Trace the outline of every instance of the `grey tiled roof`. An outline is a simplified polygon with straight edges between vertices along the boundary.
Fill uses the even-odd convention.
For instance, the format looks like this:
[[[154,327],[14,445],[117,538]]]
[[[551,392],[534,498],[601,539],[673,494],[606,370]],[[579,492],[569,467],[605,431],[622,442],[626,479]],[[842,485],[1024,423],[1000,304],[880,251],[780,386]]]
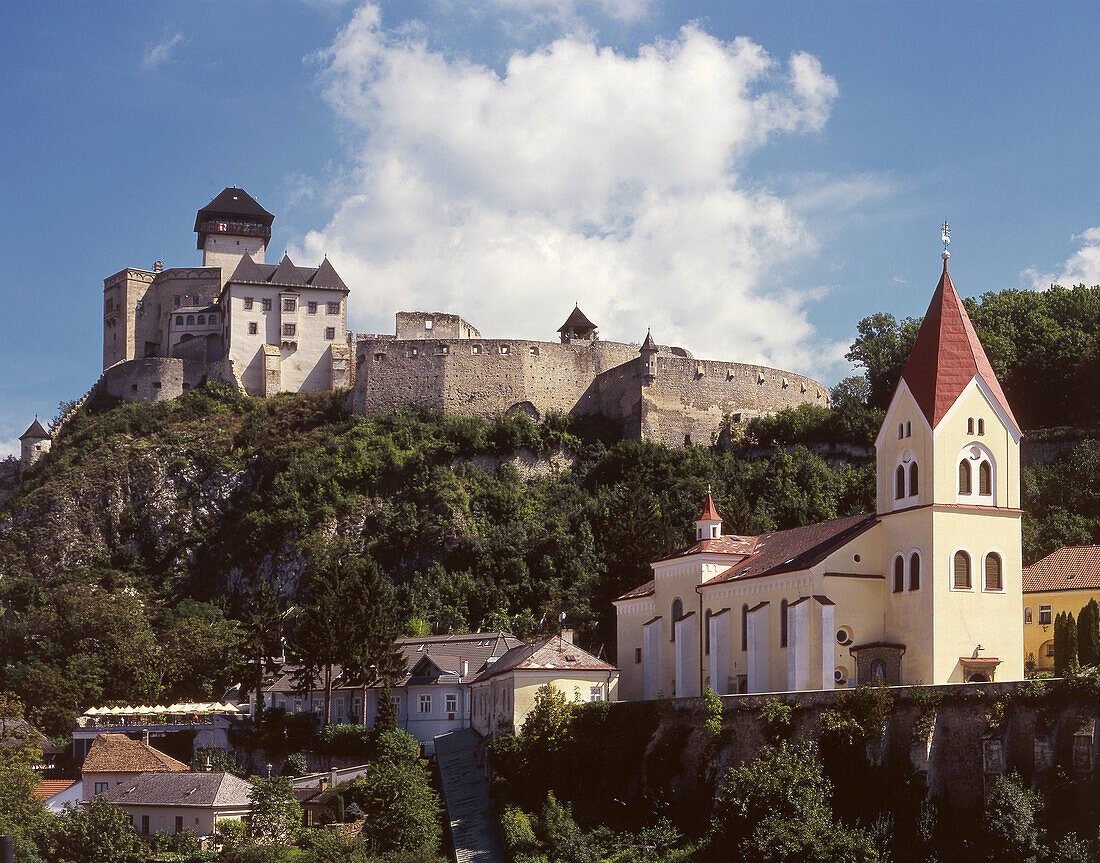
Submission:
[[[147,773],[109,788],[101,796],[111,803],[129,805],[174,806],[208,806],[220,808],[246,808],[250,806],[249,796],[252,789],[251,784],[228,773]]]

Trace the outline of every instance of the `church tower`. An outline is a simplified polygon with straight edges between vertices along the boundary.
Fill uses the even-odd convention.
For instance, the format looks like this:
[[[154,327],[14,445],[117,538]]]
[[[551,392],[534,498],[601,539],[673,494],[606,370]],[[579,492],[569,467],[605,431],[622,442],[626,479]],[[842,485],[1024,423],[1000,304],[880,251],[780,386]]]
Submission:
[[[1019,447],[1021,431],[948,273],[947,228],[945,223],[942,274],[876,441],[877,479],[877,513],[882,522],[885,616],[884,641],[904,650],[903,683],[931,683],[1023,679],[1021,608],[1022,573]]]
[[[197,212],[194,230],[197,234],[197,248],[203,252],[203,267],[221,267],[223,286],[244,256],[248,255],[256,263],[265,263],[266,248],[271,235],[271,226],[274,216],[263,208],[243,189],[228,187]]]

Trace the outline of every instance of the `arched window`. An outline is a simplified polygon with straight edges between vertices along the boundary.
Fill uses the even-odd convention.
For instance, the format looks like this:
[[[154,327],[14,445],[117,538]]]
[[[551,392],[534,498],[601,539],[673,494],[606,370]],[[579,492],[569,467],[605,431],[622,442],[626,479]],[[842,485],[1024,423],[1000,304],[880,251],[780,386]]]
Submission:
[[[898,430],[898,439],[902,439],[904,436],[904,424],[899,423]]]
[[[979,494],[988,496],[992,494],[992,468],[988,460],[983,460],[979,466]]]
[[[217,315],[211,314],[208,319],[208,323],[211,325],[217,325]]]
[[[894,562],[893,593],[900,593],[904,591],[904,558],[900,555],[896,555]]]
[[[984,435],[984,419],[979,417],[977,426],[978,430],[977,432],[979,436]]]
[[[904,466],[898,464],[895,477],[895,499],[899,500],[905,497],[905,479],[906,479]]]
[[[959,462],[959,494],[963,494],[967,495],[971,494],[972,485],[971,484],[971,471],[969,462],[964,459]]]
[[[1002,572],[1002,564],[1001,559],[997,553],[988,553],[985,559],[985,590],[992,591],[999,591],[1003,589]]]
[[[197,324],[200,325],[205,325],[206,322],[205,315],[199,315],[197,319]]]
[[[918,467],[915,461],[911,463],[909,470],[909,483],[908,492],[909,496],[916,496],[918,492]]]
[[[781,622],[780,632],[781,638],[781,647],[786,647],[788,642],[788,622],[787,618],[788,610],[788,602],[785,598],[780,604]]]
[[[188,315],[187,317],[186,324],[189,326],[193,326],[195,323],[195,319],[193,315]]]
[[[971,577],[970,558],[967,552],[963,551],[959,551],[955,553],[953,563],[954,585],[955,589],[971,589]]]
[[[1033,624],[1033,611],[1031,607],[1025,607],[1024,612],[1024,624],[1029,625]]]
[[[906,437],[912,436],[911,435],[911,421],[907,421],[906,424]]]
[[[909,591],[915,591],[920,589],[920,565],[921,563],[920,556],[917,552],[913,552],[910,557]]]
[[[704,618],[704,652],[709,655],[710,651],[710,622],[712,615],[711,609],[707,609]]]
[[[747,651],[748,636],[747,632],[748,614],[748,604],[743,604],[741,612],[741,651]]]
[[[974,434],[975,427],[974,422],[974,417],[969,417],[967,424],[967,433],[971,435]]]
[[[177,326],[181,326],[184,325],[184,317],[181,315],[177,316],[175,322]]]
[[[671,611],[671,641],[675,642],[675,627],[676,623],[683,615],[683,608],[681,600],[678,598],[673,601]]]

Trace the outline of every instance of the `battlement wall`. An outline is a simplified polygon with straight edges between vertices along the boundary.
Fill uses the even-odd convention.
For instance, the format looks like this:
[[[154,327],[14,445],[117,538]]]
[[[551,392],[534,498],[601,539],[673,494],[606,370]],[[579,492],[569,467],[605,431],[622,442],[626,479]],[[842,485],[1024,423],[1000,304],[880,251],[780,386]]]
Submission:
[[[120,362],[105,370],[98,384],[106,394],[128,402],[169,400],[180,396],[183,392],[199,385],[206,378],[209,367],[203,362],[179,358],[159,357],[151,357]]]

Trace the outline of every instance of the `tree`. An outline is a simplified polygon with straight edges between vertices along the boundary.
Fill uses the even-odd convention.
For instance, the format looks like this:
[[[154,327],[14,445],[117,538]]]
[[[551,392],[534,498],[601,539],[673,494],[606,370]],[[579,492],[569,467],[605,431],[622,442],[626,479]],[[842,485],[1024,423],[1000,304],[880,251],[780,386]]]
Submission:
[[[1060,612],[1055,619],[1054,632],[1054,672],[1056,676],[1062,677],[1070,673],[1078,667],[1076,626],[1073,616],[1067,612]]]
[[[0,748],[0,834],[11,835],[26,843],[45,826],[48,815],[41,801],[32,795],[39,783],[38,773],[34,769],[34,765],[40,762],[41,754],[34,741],[28,736],[21,744]],[[7,693],[0,693],[0,730],[6,738],[11,736],[10,729],[3,727],[10,719],[18,722],[22,714],[22,704]]]
[[[421,852],[424,858],[431,858],[438,848],[442,834],[439,799],[432,787],[427,769],[419,760],[410,763],[382,761],[372,763],[365,775],[353,782],[346,793],[348,801],[358,806],[365,818],[362,839],[370,853],[383,854],[394,852]]]
[[[899,324],[892,314],[877,313],[861,320],[857,326],[858,335],[845,358],[856,365],[865,367],[869,385],[868,404],[884,409],[888,407],[916,338],[921,323],[920,319],[906,318]]]
[[[994,784],[987,802],[983,822],[983,829],[989,848],[988,860],[992,863],[1023,863],[1036,860],[1041,850],[1037,820],[1037,815],[1041,805],[1041,799],[1037,793],[1025,790],[1017,775],[1000,776]]]
[[[548,792],[541,814],[540,825],[543,838],[551,859],[563,863],[598,863],[599,858],[587,842],[583,834],[570,812],[559,803],[552,792]]]
[[[274,670],[273,659],[281,653],[280,629],[281,613],[276,599],[267,581],[262,581],[242,617],[243,635],[242,648],[251,661],[253,718],[258,722],[263,714],[263,675],[265,668],[270,672]]]
[[[1077,625],[1078,658],[1081,666],[1093,666],[1100,665],[1100,606],[1094,598],[1087,603],[1078,614]]]
[[[240,650],[246,639],[242,627],[235,621],[225,619],[219,609],[215,616],[191,615],[177,619],[161,636],[163,648],[160,657],[161,685],[172,701],[183,696],[201,700],[219,697],[232,682],[240,679]]]
[[[302,813],[293,789],[288,779],[284,777],[274,777],[269,779],[255,781],[249,796],[251,807],[251,832],[253,840],[262,844],[287,845],[299,828],[302,820]]]
[[[109,860],[113,863],[136,863],[144,858],[144,846],[135,833],[128,813],[97,795],[80,808],[67,803],[65,808],[53,821],[44,838],[45,857],[53,863],[98,863]]]

